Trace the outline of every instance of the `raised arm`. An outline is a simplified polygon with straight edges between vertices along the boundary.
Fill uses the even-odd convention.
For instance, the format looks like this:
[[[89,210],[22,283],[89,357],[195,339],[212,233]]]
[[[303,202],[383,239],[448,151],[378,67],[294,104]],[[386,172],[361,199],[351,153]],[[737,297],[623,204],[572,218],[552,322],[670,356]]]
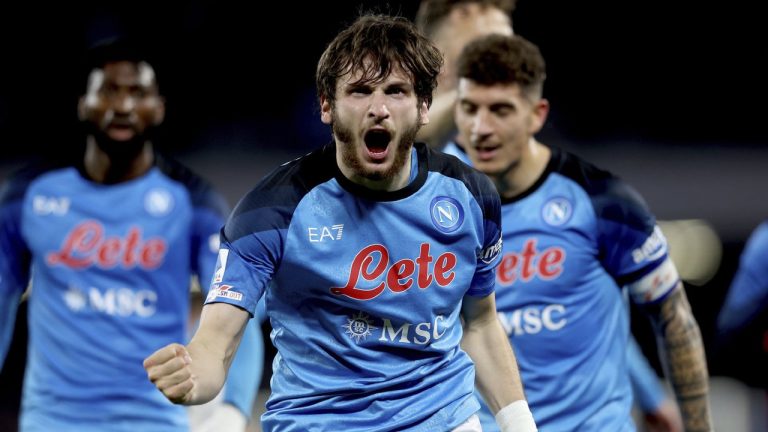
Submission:
[[[227,303],[213,303],[203,307],[200,324],[190,343],[186,346],[174,343],[160,349],[144,360],[144,364],[148,377],[165,396],[173,403],[188,405],[202,404],[211,400],[219,393],[225,381],[229,367],[239,344],[250,315],[247,311]]]
[[[490,408],[503,432],[511,431],[528,432],[537,430],[532,416],[528,408],[516,360],[508,339],[497,318],[495,303],[495,293],[482,298],[465,296],[462,311],[465,323],[462,347],[474,361],[476,369],[476,385]]]

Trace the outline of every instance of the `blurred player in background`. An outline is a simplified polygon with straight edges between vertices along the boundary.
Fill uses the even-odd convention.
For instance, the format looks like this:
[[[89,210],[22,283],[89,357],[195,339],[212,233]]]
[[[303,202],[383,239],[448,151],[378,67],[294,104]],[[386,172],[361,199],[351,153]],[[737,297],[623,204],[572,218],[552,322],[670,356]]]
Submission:
[[[467,163],[471,163],[455,136],[457,132],[454,120],[454,112],[457,93],[458,77],[456,73],[457,61],[461,50],[470,42],[482,36],[491,34],[512,35],[513,31],[511,15],[517,5],[517,0],[422,0],[416,15],[416,24],[444,54],[445,63],[438,80],[434,101],[430,109],[430,123],[420,130],[418,137],[435,148],[441,148],[444,152],[455,155]],[[658,430],[670,432],[681,431],[682,420],[673,400],[668,395],[659,383],[659,379],[640,349],[632,349],[638,345],[633,340],[628,351],[630,374],[636,401],[648,426],[655,425],[668,425]]]
[[[158,89],[155,72],[135,42],[119,39],[97,45],[89,53],[87,89],[79,101],[78,114],[87,134],[84,152],[73,152],[71,161],[59,161],[23,169],[5,181],[0,200],[0,359],[5,358],[20,297],[29,284],[29,345],[22,400],[21,431],[188,431],[187,411],[168,402],[146,379],[142,359],[163,345],[186,340],[190,279],[194,274],[207,286],[215,266],[219,232],[227,212],[225,201],[210,185],[178,163],[156,153],[151,140],[154,129],[163,122],[166,107]],[[244,431],[261,375],[262,352],[259,328],[250,328],[223,399],[213,416],[218,419],[217,430]]]
[[[702,340],[674,264],[668,259],[666,241],[640,196],[623,181],[569,153],[543,145],[534,138],[546,120],[550,104],[542,96],[546,65],[537,47],[519,36],[490,35],[469,43],[458,60],[458,98],[455,115],[460,139],[473,165],[491,178],[501,195],[504,245],[502,261],[496,274],[499,317],[515,349],[532,411],[541,430],[630,431],[636,429],[630,417],[632,392],[627,370],[628,317],[621,287],[627,288],[633,301],[643,307],[653,321],[666,374],[678,399],[686,431],[711,431],[708,401],[708,375]],[[484,430],[493,430],[491,422],[483,422]]]
[[[457,83],[456,66],[459,54],[466,44],[478,37],[490,34],[513,35],[511,15],[516,5],[516,0],[421,0],[415,20],[417,26],[438,48],[444,56],[444,64],[438,79],[438,84],[430,110],[430,122],[419,131],[418,139],[427,143],[434,148],[441,148],[452,139],[456,132],[453,115],[456,98]]]

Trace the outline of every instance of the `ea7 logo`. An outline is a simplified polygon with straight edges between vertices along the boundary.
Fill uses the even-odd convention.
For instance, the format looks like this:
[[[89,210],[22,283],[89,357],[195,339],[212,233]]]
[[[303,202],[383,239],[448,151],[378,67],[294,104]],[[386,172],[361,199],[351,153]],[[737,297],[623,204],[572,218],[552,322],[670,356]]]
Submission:
[[[51,214],[61,216],[66,214],[70,206],[70,199],[67,197],[49,197],[37,195],[33,197],[32,202],[33,210],[35,214],[43,215],[47,215]]]
[[[309,242],[321,242],[327,240],[336,241],[342,239],[344,224],[337,224],[330,227],[325,226],[319,227],[308,227]]]

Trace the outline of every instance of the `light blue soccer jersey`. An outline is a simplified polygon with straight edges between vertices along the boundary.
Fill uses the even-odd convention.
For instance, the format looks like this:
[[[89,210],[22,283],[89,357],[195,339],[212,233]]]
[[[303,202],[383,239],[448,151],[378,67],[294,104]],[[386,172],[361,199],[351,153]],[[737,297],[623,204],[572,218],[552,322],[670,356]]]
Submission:
[[[473,395],[474,369],[471,360],[459,347],[462,331],[459,315],[463,296],[488,296],[494,291],[494,273],[500,251],[499,198],[488,178],[455,160],[417,144],[412,155],[418,162],[416,175],[408,186],[395,192],[370,191],[345,179],[336,165],[334,144],[282,166],[264,179],[240,202],[225,226],[219,260],[207,302],[226,302],[254,311],[259,298],[266,292],[266,309],[273,329],[271,337],[278,353],[273,363],[272,392],[261,422],[265,431],[447,431],[464,422],[480,407]]]
[[[0,245],[3,253],[0,263],[0,291],[3,328],[12,327],[17,300],[30,279],[28,359],[23,390],[21,428],[27,431],[185,431],[188,427],[185,408],[171,404],[148,379],[142,365],[144,358],[168,343],[186,341],[190,276],[196,272],[206,284],[212,277],[218,246],[218,234],[227,210],[223,199],[201,180],[177,164],[159,157],[155,167],[139,178],[111,186],[88,181],[75,165],[22,171],[6,183],[0,202]],[[3,359],[8,340],[1,343]],[[250,388],[250,400],[256,388]]]
[[[673,289],[679,280],[675,269],[668,258],[666,241],[640,196],[621,180],[568,153],[552,148],[552,156],[543,174],[529,190],[513,199],[502,199],[503,255],[496,276],[497,287],[496,298],[499,317],[516,354],[527,398],[540,431],[635,431],[631,418],[632,392],[627,371],[628,319],[620,286],[627,286],[634,301],[640,303],[659,302]],[[484,406],[480,413],[484,431],[498,431],[491,412]],[[466,161],[466,155],[456,148],[456,155]]]
[[[735,275],[730,287],[724,304],[718,316],[718,331],[723,336],[729,336],[738,331],[742,330],[762,312],[768,308],[768,220],[758,226],[751,234],[740,257],[739,268]]]

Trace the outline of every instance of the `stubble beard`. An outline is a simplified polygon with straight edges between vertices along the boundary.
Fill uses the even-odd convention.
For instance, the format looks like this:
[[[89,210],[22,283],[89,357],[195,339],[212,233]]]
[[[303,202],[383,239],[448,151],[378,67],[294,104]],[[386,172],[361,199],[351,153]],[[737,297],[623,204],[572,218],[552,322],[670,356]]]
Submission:
[[[90,122],[85,122],[85,127],[88,134],[94,137],[94,140],[99,148],[108,155],[113,164],[130,163],[140,155],[151,134],[151,128],[147,128],[143,133],[135,133],[131,139],[123,141],[113,139],[106,133],[96,125]]]
[[[354,142],[355,137],[351,129],[343,125],[336,121],[330,125],[337,140],[341,145],[341,157],[344,164],[350,168],[353,172],[359,176],[369,180],[378,181],[392,179],[398,174],[405,164],[412,146],[420,127],[417,122],[410,126],[406,129],[395,147],[395,157],[391,165],[384,170],[378,170],[366,168],[357,153],[357,148]]]
[[[359,176],[374,181],[379,181],[393,179],[402,169],[406,161],[420,127],[417,120],[405,130],[395,148],[395,156],[392,164],[383,171],[379,170],[367,169],[358,155],[355,143],[354,144],[355,136],[350,128],[336,121],[332,122],[331,127],[334,135],[339,143],[341,143],[341,152],[343,163]]]

